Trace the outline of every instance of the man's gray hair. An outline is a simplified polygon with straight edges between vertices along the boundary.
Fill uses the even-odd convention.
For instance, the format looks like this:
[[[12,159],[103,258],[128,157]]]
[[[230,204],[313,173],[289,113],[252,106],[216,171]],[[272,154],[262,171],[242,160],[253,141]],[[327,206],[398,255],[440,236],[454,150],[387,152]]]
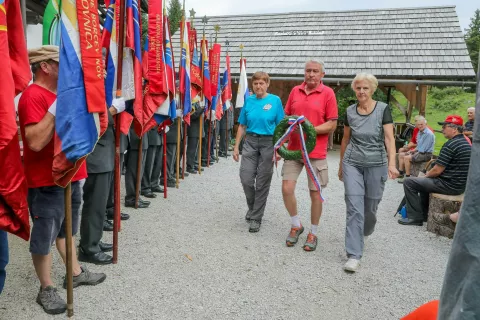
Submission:
[[[472,111],[475,112],[475,107],[470,107],[467,109],[467,113],[468,112]]]
[[[415,117],[415,122],[424,122],[422,123],[427,124],[427,120],[425,119],[426,118],[420,115],[419,115]]]
[[[320,65],[321,67],[321,73],[326,72],[325,67],[325,65],[323,61],[319,59],[313,58],[308,59],[305,63],[305,68],[308,63],[315,63]]]

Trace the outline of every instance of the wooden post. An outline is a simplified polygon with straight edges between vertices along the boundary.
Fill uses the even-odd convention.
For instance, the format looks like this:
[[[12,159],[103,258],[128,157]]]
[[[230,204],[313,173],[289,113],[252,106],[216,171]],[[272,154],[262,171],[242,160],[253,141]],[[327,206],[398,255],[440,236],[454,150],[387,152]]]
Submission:
[[[121,227],[120,198],[121,169],[120,166],[120,147],[121,133],[120,126],[121,128],[120,116],[118,113],[115,117],[115,139],[114,184],[114,219],[113,242],[113,264],[118,263],[118,233]],[[116,97],[119,98],[122,96],[122,83],[123,63],[124,33],[124,18],[121,18],[119,22],[118,39],[117,73],[117,86]],[[119,15],[121,17],[125,17],[125,0],[120,0],[119,5],[120,10]]]
[[[210,165],[211,144],[211,140],[212,122],[212,106],[210,106],[210,118],[208,119],[209,121],[209,126],[207,140],[208,138],[207,144],[208,142],[207,153],[207,167],[211,166]]]
[[[179,184],[180,162],[180,150],[181,130],[181,119],[179,118],[177,118],[177,141],[176,160],[176,186],[177,190],[179,188]]]
[[[139,146],[137,164],[136,186],[135,193],[135,208],[138,209],[139,199],[140,190],[141,186],[141,170],[142,166],[143,148],[143,136],[140,136]]]
[[[228,158],[229,139],[228,134],[229,119],[228,118],[228,110],[230,109],[227,109],[225,114],[226,120],[226,125],[225,132],[226,138],[225,136],[226,142],[225,140],[226,145],[225,158]]]
[[[68,183],[67,187],[64,190],[65,219],[66,247],[66,268],[67,290],[67,313],[68,317],[73,317],[74,313],[73,304],[73,275],[72,246],[73,242],[72,235],[72,206],[71,187],[71,183]]]
[[[167,141],[166,132],[164,132],[163,137],[163,164],[164,182],[164,198],[167,198]]]
[[[203,126],[203,122],[204,118],[203,111],[202,114],[200,116],[199,137],[198,158],[198,172],[201,176],[202,163],[201,165],[202,159],[202,146]]]

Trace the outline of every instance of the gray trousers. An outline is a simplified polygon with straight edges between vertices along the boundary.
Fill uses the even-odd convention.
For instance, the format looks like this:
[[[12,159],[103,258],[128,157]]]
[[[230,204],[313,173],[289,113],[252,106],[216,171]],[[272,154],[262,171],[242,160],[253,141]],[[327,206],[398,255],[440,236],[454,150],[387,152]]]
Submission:
[[[106,218],[107,220],[109,216],[113,218],[114,212],[114,171],[112,171],[112,176],[110,185],[109,196],[107,202],[106,212],[107,212]],[[120,171],[121,171],[123,166],[124,160],[124,154],[120,152]]]
[[[230,141],[231,135],[231,131],[233,130],[229,129],[226,133],[226,130],[225,129],[221,129],[219,133],[220,138],[219,145],[219,152],[223,154],[226,154],[228,151],[228,147],[226,139],[227,139],[226,136],[228,136],[228,144]]]
[[[141,182],[141,193],[150,193],[151,191],[152,184],[154,179],[153,175],[153,171],[156,158],[161,147],[162,146],[156,146],[150,145],[147,150],[146,152],[145,165],[144,171]]]
[[[176,156],[177,144],[175,143],[167,143],[167,180],[175,181],[176,180],[176,176],[175,172],[176,168]],[[161,183],[163,183],[164,179],[164,172],[165,171],[161,170]]]
[[[449,195],[458,195],[463,193],[463,190],[454,190],[445,186],[441,180],[435,178],[415,177],[409,177],[404,180],[404,188],[407,213],[407,218],[420,221],[428,218],[429,198],[429,193],[437,193]]]
[[[245,139],[241,160],[240,173],[240,178],[246,198],[248,207],[247,218],[261,222],[263,217],[272,179],[273,169],[273,158],[274,150],[271,136],[261,136],[259,137],[247,135]]]
[[[127,154],[127,165],[125,177],[126,194],[125,201],[135,201],[136,190],[137,172],[137,168],[139,149],[130,149]],[[141,162],[142,160],[140,175],[142,178],[145,165],[147,150],[142,150],[142,157]]]
[[[80,240],[80,246],[87,255],[92,255],[101,251],[99,245],[101,239],[103,234],[103,225],[105,217],[108,197],[113,174],[112,170],[111,172],[101,173],[89,173],[88,178],[87,178],[83,187],[83,204],[80,228],[81,239]]]
[[[345,199],[347,211],[346,214],[346,222],[345,245],[348,258],[359,259],[362,257],[364,244],[364,236],[368,236],[373,233],[377,220],[376,215],[379,204],[382,198],[386,182],[388,178],[388,170],[387,166],[370,167],[356,167],[346,163],[344,161],[342,165],[343,171],[343,179],[345,190]]]
[[[199,139],[198,137],[188,137],[187,140],[186,161],[187,169],[194,169],[195,165],[199,163],[196,161],[197,155],[197,151]]]
[[[157,146],[154,163],[153,166],[151,176],[151,188],[160,187],[160,178],[163,167],[163,145],[159,145],[161,146]]]

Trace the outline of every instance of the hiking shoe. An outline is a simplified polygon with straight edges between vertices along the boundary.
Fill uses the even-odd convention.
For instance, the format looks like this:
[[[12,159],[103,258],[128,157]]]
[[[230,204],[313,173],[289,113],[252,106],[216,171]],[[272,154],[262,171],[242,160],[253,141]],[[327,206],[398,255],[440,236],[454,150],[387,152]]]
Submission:
[[[260,229],[261,223],[258,221],[254,220],[250,220],[249,232],[251,233],[255,233],[259,231]]]
[[[303,225],[299,227],[292,227],[289,234],[286,239],[286,245],[289,247],[291,247],[295,245],[298,241],[298,239],[301,233],[303,233],[304,229]]]
[[[62,299],[58,293],[56,288],[52,286],[47,286],[44,290],[40,286],[40,290],[37,296],[36,302],[41,306],[47,314],[60,314],[65,312],[67,308],[66,302]]]
[[[307,251],[315,251],[315,250],[317,246],[317,236],[311,233],[309,233],[307,237],[307,239],[303,247],[304,250]]]
[[[102,273],[94,273],[89,271],[86,267],[82,266],[81,267],[82,271],[78,276],[74,276],[73,279],[73,288],[75,288],[81,285],[91,285],[93,286],[102,283],[106,278],[106,274]],[[66,289],[67,287],[67,281],[65,276],[63,284],[63,288]]]
[[[397,177],[397,182],[403,184],[405,177],[403,176],[398,178]]]
[[[347,271],[351,272],[355,272],[357,271],[360,264],[360,260],[351,258],[350,257],[344,266],[344,270]]]

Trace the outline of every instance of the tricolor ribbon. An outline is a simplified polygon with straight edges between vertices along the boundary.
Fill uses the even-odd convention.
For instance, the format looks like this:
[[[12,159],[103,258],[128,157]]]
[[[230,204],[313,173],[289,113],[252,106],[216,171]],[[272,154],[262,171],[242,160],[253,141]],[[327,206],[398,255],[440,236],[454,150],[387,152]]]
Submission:
[[[296,119],[291,117],[288,121],[289,127],[286,131],[284,135],[275,143],[274,148],[274,157],[275,165],[277,165],[276,156],[277,151],[285,142],[289,140],[290,136],[298,127],[300,132],[301,147],[301,151],[302,157],[306,170],[308,177],[312,180],[318,191],[322,202],[326,201],[322,193],[321,185],[317,178],[315,174],[309,158],[306,146],[305,139],[302,128],[301,124],[305,121],[305,116],[301,115]]]

